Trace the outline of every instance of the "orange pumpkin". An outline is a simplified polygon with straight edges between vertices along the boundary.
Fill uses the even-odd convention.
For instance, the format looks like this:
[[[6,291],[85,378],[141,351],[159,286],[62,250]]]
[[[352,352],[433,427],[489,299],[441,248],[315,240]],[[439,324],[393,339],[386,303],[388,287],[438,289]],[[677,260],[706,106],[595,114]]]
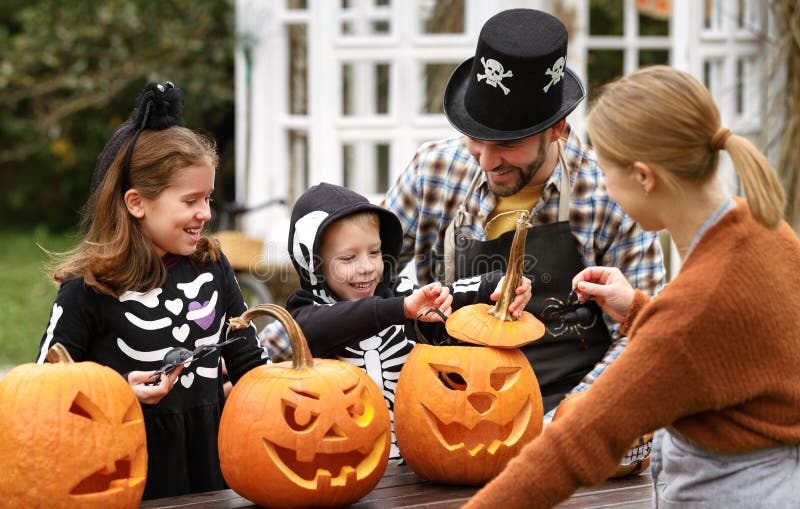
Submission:
[[[288,331],[293,353],[292,361],[257,367],[240,379],[228,396],[221,419],[218,441],[221,467],[226,482],[239,494],[260,505],[268,507],[335,507],[355,502],[371,491],[381,478],[387,466],[391,441],[390,416],[381,391],[364,371],[346,362],[329,359],[313,359],[304,336],[290,314],[279,306],[264,303],[231,320],[232,329],[247,326],[253,317],[267,315],[277,318]]]
[[[510,252],[508,266],[498,300],[494,306],[480,303],[462,307],[451,314],[446,321],[446,329],[449,335],[457,339],[468,343],[503,348],[517,348],[542,337],[545,332],[545,325],[529,312],[523,311],[518,319],[508,312],[508,307],[516,296],[515,292],[521,281],[523,274],[526,234],[529,227],[529,213],[524,210],[520,212]]]
[[[395,429],[398,448],[410,468],[419,476],[432,481],[454,484],[481,484],[494,477],[521,448],[541,432],[543,424],[543,404],[537,380],[528,360],[520,350],[470,346],[434,346],[418,343],[409,355],[400,375],[395,396]]]
[[[5,507],[86,508],[135,508],[139,506],[144,490],[147,467],[146,433],[141,408],[130,386],[120,374],[110,368],[91,362],[73,362],[63,345],[57,343],[47,355],[49,363],[20,365],[8,373],[0,382],[0,503]]]
[[[609,478],[619,478],[638,474],[647,469],[650,463],[650,459],[653,439],[653,433],[648,433],[637,438],[631,445],[631,447],[626,454],[621,460],[619,466]],[[586,392],[578,392],[569,394],[561,401],[553,417],[553,421],[571,412],[574,408],[575,404]]]

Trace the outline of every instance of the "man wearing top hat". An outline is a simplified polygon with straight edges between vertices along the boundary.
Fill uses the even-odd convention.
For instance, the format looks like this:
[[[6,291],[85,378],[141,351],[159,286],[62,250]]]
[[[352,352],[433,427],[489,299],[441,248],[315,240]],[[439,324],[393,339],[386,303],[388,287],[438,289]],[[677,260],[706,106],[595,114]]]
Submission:
[[[512,9],[495,14],[481,29],[475,55],[458,66],[449,79],[444,96],[444,113],[460,136],[423,144],[389,191],[383,204],[401,219],[404,235],[400,266],[414,258],[419,283],[468,277],[496,268],[505,269],[518,209],[530,210],[532,227],[527,232],[525,274],[533,283],[533,296],[526,309],[546,323],[546,335],[523,348],[540,382],[547,419],[566,393],[587,388],[626,345],[616,326],[593,302],[579,303],[571,291],[571,278],[588,265],[618,266],[632,285],[654,296],[663,286],[665,273],[657,234],[642,231],[608,196],[594,152],[573,133],[564,118],[586,97],[583,85],[566,63],[568,37],[565,26],[552,15],[532,9]]]

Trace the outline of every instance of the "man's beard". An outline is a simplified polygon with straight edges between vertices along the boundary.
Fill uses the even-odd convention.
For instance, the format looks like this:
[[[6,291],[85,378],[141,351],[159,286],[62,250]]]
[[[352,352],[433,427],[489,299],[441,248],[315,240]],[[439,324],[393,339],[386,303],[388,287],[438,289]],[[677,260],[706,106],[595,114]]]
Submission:
[[[544,164],[547,154],[547,144],[543,142],[539,145],[536,159],[524,168],[508,165],[500,165],[491,171],[500,170],[498,171],[519,170],[519,177],[516,182],[508,183],[499,185],[487,176],[487,182],[490,190],[497,196],[506,197],[515,195],[524,187],[528,185]]]

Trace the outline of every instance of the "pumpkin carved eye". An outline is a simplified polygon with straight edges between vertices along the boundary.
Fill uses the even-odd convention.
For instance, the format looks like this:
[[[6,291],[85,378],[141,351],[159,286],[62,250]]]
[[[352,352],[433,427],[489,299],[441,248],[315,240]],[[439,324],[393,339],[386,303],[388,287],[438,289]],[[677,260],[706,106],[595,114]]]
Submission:
[[[348,413],[358,426],[363,428],[369,425],[373,421],[375,413],[375,409],[371,401],[369,393],[366,387],[362,387],[360,398],[357,402],[347,408]],[[346,392],[352,392],[352,388],[351,390]]]
[[[520,368],[516,367],[509,367],[507,368],[498,368],[493,371],[490,376],[490,384],[493,389],[497,391],[502,391],[514,385],[517,381],[520,375]]]
[[[468,387],[468,384],[460,372],[460,368],[452,366],[448,366],[439,364],[430,364],[430,367],[433,371],[437,379],[448,389],[456,391],[466,391]]]
[[[70,413],[74,414],[87,419],[104,424],[110,424],[110,421],[101,409],[87,396],[79,391],[76,395],[69,410]]]
[[[320,414],[312,411],[301,404],[302,408],[291,401],[283,399],[282,402],[284,418],[289,427],[295,431],[300,432],[311,429],[316,423]],[[319,395],[294,388],[291,388],[292,391],[301,396],[317,401],[319,400]]]
[[[142,418],[140,407],[137,400],[133,399],[122,419],[123,424],[124,423],[136,422],[144,420]]]

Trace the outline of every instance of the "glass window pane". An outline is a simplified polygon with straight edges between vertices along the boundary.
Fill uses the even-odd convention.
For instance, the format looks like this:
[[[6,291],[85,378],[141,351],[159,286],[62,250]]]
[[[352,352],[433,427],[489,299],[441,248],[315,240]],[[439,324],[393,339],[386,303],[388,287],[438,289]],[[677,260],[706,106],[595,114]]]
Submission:
[[[376,21],[372,23],[372,34],[386,34],[390,32],[391,26],[389,21]]]
[[[388,114],[389,112],[390,75],[390,65],[385,63],[375,65],[376,84],[375,107],[375,112],[379,114]]]
[[[636,0],[636,8],[638,12],[639,31],[640,35],[651,36],[669,36],[669,21],[672,9],[672,0]]]
[[[589,102],[593,101],[598,91],[599,87],[623,75],[624,69],[624,56],[622,50],[598,50],[589,50],[587,60],[588,90]]]
[[[669,65],[670,54],[669,50],[658,50],[653,49],[649,50],[639,50],[639,67],[643,67],[651,65]]]
[[[287,149],[289,164],[289,173],[290,177],[289,188],[289,202],[292,203],[308,188],[308,140],[307,133],[303,130],[287,130]]]
[[[385,193],[389,185],[389,168],[390,146],[387,142],[360,141],[345,143],[342,146],[343,185],[348,188],[360,193],[369,195]]]
[[[670,30],[670,24],[669,13],[664,17],[657,12],[649,11],[647,12],[640,12],[638,17],[639,23],[639,34],[643,36],[669,36]]]
[[[624,28],[623,8],[624,4],[624,0],[591,0],[590,5],[589,23],[590,31],[590,35],[622,35]]]
[[[722,17],[723,15],[721,1],[719,0],[704,0],[704,23],[703,25],[705,29],[715,31],[721,29]]]
[[[429,34],[456,33],[464,33],[465,19],[465,13],[464,0],[429,0],[420,3],[418,11],[419,15],[420,29],[420,33]]]
[[[290,10],[302,10],[307,8],[307,0],[286,0],[286,8]]]
[[[390,95],[391,65],[387,63],[363,62],[348,62],[341,65],[342,85],[342,116],[357,116],[384,115],[389,113]]]
[[[374,0],[374,5],[377,6],[390,6],[391,4],[391,0]]]
[[[443,97],[445,86],[450,76],[459,63],[425,63],[422,67],[422,88],[423,96],[420,106],[420,114],[439,114],[443,113]]]
[[[289,114],[306,115],[308,111],[307,103],[308,99],[307,68],[307,26],[303,24],[296,24],[294,25],[288,25],[289,52],[288,64],[289,68],[288,72]]]

